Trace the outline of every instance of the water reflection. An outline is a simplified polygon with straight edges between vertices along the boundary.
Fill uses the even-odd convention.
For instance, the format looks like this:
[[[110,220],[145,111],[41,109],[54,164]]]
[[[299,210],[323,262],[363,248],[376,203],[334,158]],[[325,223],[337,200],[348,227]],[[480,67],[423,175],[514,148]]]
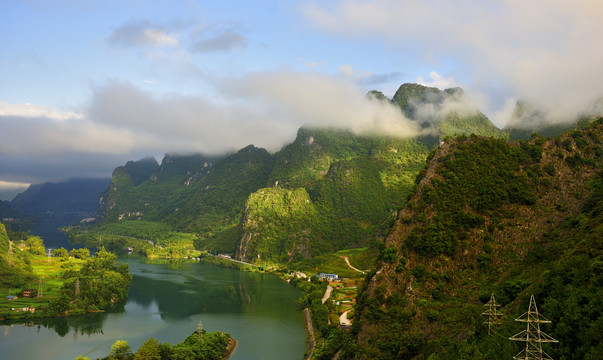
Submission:
[[[240,344],[230,360],[245,359],[300,359],[305,351],[305,338],[302,313],[295,307],[295,300],[300,294],[298,290],[270,275],[242,272],[201,263],[148,264],[136,259],[127,259],[133,278],[129,299],[121,313],[97,313],[84,316],[36,320],[27,324],[32,326],[5,326],[0,337],[0,352],[3,358],[17,358],[72,359],[80,355],[90,358],[99,358],[107,355],[111,346],[117,339],[126,340],[135,351],[144,340],[153,337],[162,342],[178,343],[191,333],[201,320],[208,331],[222,331],[230,333]]]
[[[291,304],[278,300],[284,295],[275,286],[275,278],[260,274],[242,272],[230,269],[221,269],[220,273],[215,273],[215,266],[207,264],[191,264],[181,263],[177,265],[166,265],[158,268],[145,265],[137,265],[131,270],[134,274],[129,300],[146,307],[155,301],[162,317],[167,319],[171,318],[178,319],[201,313],[246,313],[251,312],[255,315],[266,315],[272,317],[291,311]],[[295,297],[287,296],[289,301]]]
[[[106,313],[94,313],[83,316],[77,316],[53,318],[47,318],[35,319],[25,322],[17,320],[9,321],[1,323],[0,325],[7,325],[7,330],[14,325],[19,325],[38,328],[37,329],[39,333],[42,328],[52,330],[61,337],[64,337],[71,331],[76,334],[84,335],[103,334],[103,323],[108,314]]]

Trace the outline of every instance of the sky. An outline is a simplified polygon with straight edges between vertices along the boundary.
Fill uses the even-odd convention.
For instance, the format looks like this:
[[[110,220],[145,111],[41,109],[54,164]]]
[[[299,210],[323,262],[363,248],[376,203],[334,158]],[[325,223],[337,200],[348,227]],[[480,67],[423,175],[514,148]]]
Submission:
[[[401,84],[411,82],[441,88],[462,86],[474,104],[502,129],[508,121],[517,100],[526,98],[553,113],[565,116],[578,113],[603,94],[603,2],[599,0],[449,0],[362,0],[281,1],[107,0],[89,1],[65,0],[0,1],[0,199],[8,199],[32,183],[91,177],[110,177],[115,166],[150,155],[160,160],[167,153],[221,153],[234,151],[250,144],[275,152],[294,139],[298,128],[305,125],[345,127],[358,133],[369,132],[412,137],[418,130],[393,107],[368,101],[365,94],[375,88],[390,98]]]

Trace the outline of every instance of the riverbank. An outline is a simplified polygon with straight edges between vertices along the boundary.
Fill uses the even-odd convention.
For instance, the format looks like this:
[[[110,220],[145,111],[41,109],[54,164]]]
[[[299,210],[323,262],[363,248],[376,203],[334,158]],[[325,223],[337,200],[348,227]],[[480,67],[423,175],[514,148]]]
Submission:
[[[236,349],[238,342],[234,338],[230,337],[228,340],[227,346],[223,354],[223,355],[222,359],[225,360],[231,357],[231,356]]]
[[[0,346],[3,358],[63,360],[84,356],[90,359],[104,358],[109,352],[112,344],[119,340],[127,341],[134,353],[148,338],[155,338],[160,343],[176,344],[184,340],[202,321],[202,328],[210,332],[219,331],[229,335],[237,341],[236,348],[231,341],[229,360],[263,360],[302,359],[306,350],[306,334],[304,329],[302,309],[297,309],[295,301],[301,294],[296,288],[269,274],[246,272],[194,261],[167,263],[149,263],[140,258],[133,258],[128,261],[133,278],[129,299],[122,312],[111,312],[56,318],[40,321],[25,321],[0,327]],[[222,347],[218,353],[221,360],[224,354]]]
[[[120,310],[127,300],[129,286],[132,278],[127,264],[116,264],[116,256],[102,249],[93,256],[80,259],[67,256],[57,257],[23,253],[32,271],[27,275],[28,281],[22,281],[21,287],[16,288],[14,283],[10,289],[1,289],[9,295],[2,299],[0,305],[0,320],[4,322],[12,320],[27,320],[37,318],[49,318],[70,316],[98,312]]]
[[[307,355],[305,358],[305,360],[311,359],[315,348],[316,343],[315,339],[313,326],[310,311],[308,308],[304,308],[303,312],[304,316],[304,323],[306,331],[307,337]]]

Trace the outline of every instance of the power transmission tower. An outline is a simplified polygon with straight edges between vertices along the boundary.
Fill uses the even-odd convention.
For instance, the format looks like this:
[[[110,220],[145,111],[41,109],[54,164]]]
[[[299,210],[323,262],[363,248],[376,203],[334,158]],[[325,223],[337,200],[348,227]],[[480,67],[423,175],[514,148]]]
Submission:
[[[558,341],[540,330],[540,323],[552,323],[538,312],[533,293],[530,299],[529,310],[514,321],[525,322],[527,325],[526,329],[508,339],[518,341],[522,341],[526,343],[525,348],[513,358],[516,359],[531,360],[533,359],[540,360],[544,359],[553,360],[547,353],[542,350],[542,343],[552,342],[557,343]]]
[[[505,315],[497,310],[500,306],[495,300],[494,294],[492,293],[489,301],[484,305],[485,311],[480,315],[487,316],[487,320],[483,324],[488,324],[488,334],[490,335],[493,330],[495,325],[503,324],[499,317]]]
[[[201,320],[200,320],[198,324],[197,331],[197,337],[198,341],[201,341],[203,333],[203,324]]]

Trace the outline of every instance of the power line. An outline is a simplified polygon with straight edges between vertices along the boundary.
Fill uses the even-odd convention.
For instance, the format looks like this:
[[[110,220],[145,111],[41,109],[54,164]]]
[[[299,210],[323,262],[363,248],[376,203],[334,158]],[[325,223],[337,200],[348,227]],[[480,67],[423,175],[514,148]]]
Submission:
[[[503,324],[499,317],[505,315],[498,310],[500,306],[496,301],[493,293],[491,293],[490,300],[484,305],[485,311],[480,315],[487,316],[487,320],[483,324],[488,324],[488,334],[490,335],[494,329],[495,325]]]
[[[525,348],[521,352],[514,356],[514,359],[529,360],[540,360],[544,359],[549,360],[553,360],[547,353],[542,350],[542,343],[552,342],[557,343],[558,341],[540,330],[540,323],[552,323],[538,312],[533,293],[530,299],[529,310],[514,321],[525,322],[526,324],[526,329],[509,338],[509,340],[526,342]]]

